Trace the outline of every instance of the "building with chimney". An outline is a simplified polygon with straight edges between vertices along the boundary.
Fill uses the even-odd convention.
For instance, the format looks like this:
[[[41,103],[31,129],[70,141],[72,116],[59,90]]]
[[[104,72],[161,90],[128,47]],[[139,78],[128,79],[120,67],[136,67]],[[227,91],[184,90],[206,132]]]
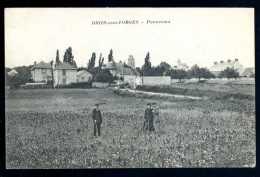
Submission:
[[[240,63],[239,63],[238,59],[234,59],[233,61],[230,59],[229,58],[226,62],[222,60],[223,61],[217,62],[215,61],[213,66],[210,67],[209,70],[213,75],[218,76],[219,76],[220,72],[227,68],[227,67],[237,69],[235,70],[239,70],[243,68],[243,65]]]
[[[70,63],[62,62],[64,63],[55,64],[55,66],[53,70],[54,86],[55,87],[61,85],[66,85],[77,82],[77,68],[75,66],[68,64]]]
[[[35,82],[43,82],[47,83],[47,81],[51,81],[52,79],[52,67],[50,63],[46,63],[42,61],[41,62],[37,64],[38,63],[34,62],[34,66],[29,70],[31,70],[31,74],[32,78]]]

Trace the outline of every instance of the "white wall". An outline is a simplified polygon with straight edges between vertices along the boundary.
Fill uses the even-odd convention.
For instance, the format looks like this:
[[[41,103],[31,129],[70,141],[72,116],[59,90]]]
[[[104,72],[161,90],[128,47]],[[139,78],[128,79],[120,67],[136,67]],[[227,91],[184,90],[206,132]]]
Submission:
[[[39,82],[43,81],[47,82],[47,80],[51,80],[52,78],[52,69],[36,69],[38,68],[34,69],[31,71],[32,77],[32,78],[35,82]],[[45,70],[45,72],[42,71]]]
[[[78,76],[77,77],[77,82],[88,82],[91,78],[92,80],[92,75],[90,73],[86,72],[83,73]]]
[[[139,85],[170,85],[171,83],[171,77],[169,76],[143,76],[145,77],[140,77],[140,79],[136,80],[139,82],[136,82],[138,86]]]
[[[63,70],[59,69],[60,70],[54,70],[54,86],[61,85],[65,85],[63,84],[67,85],[72,83],[73,82],[75,83],[77,80],[76,70],[66,70],[66,74],[64,77],[63,72]],[[65,83],[63,83],[63,79],[65,79]]]

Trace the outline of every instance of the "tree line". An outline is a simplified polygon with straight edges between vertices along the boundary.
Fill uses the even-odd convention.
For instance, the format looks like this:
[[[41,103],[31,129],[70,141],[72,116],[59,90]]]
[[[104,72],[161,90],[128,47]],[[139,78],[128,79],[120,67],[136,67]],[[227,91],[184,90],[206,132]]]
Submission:
[[[178,79],[180,82],[185,79],[197,78],[200,82],[201,78],[210,79],[215,77],[209,70],[209,69],[204,67],[200,67],[197,65],[192,66],[189,70],[179,69],[172,68],[170,64],[166,62],[162,61],[158,66],[152,66],[150,58],[150,53],[148,52],[144,59],[144,63],[142,67],[135,68],[140,72],[141,76],[171,76],[172,79]],[[98,65],[99,66],[95,67],[96,63],[96,53],[94,52],[92,53],[90,58],[86,64],[85,67],[81,67],[77,68],[76,62],[72,53],[72,47],[68,47],[65,52],[63,56],[63,61],[72,65],[77,69],[77,71],[83,70],[87,70],[89,72],[93,75],[93,81],[100,82],[107,82],[107,81],[111,82],[118,79],[123,80],[123,78],[118,78],[117,76],[113,76],[108,70],[101,68],[104,64],[104,58],[101,52],[98,59]],[[18,72],[18,76],[9,77],[7,73],[12,69],[6,68],[5,73],[6,71],[6,81],[7,85],[11,85],[12,87],[17,88],[21,85],[27,82],[32,82],[30,69],[34,66],[32,65],[28,66],[24,66],[12,68]],[[239,72],[233,68],[227,68],[220,72],[218,78],[227,78],[229,79],[234,78],[239,78]],[[53,64],[58,65],[62,63],[59,56],[59,49],[56,52],[56,61],[50,61],[51,67]],[[108,55],[108,62],[114,62],[113,51],[112,48]],[[127,66],[124,62],[124,66],[128,67]]]
[[[141,68],[137,68],[137,69],[141,74],[143,76],[171,76],[172,79],[179,79],[180,83],[183,79],[188,79],[195,78],[199,80],[200,83],[201,79],[202,78],[207,79],[216,78],[216,76],[211,73],[208,68],[204,67],[199,67],[197,64],[193,66],[188,70],[180,69],[176,68],[172,68],[170,64],[166,62],[162,62],[157,66],[152,66],[150,59],[150,53],[148,52],[144,60],[144,64]],[[239,78],[239,74],[237,70],[233,68],[228,67],[220,72],[218,76],[220,78],[229,78],[227,79],[235,78],[235,79]]]

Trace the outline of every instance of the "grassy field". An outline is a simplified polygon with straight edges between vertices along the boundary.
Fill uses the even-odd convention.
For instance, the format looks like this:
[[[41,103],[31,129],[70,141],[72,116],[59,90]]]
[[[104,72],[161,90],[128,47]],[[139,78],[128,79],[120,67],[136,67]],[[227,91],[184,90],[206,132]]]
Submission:
[[[210,99],[195,100],[185,99],[160,99],[156,97],[146,98],[115,94],[111,89],[61,89],[59,90],[18,90],[8,91],[6,95],[6,167],[10,169],[21,168],[106,168],[159,167],[163,168],[170,167],[253,167],[255,163],[255,103],[251,100],[228,99],[224,100]],[[161,126],[162,130],[160,134],[144,134],[142,130],[144,111],[148,102],[156,102],[160,107]],[[102,134],[100,138],[93,137],[93,125],[90,114],[95,103],[100,103],[100,108],[103,114]]]

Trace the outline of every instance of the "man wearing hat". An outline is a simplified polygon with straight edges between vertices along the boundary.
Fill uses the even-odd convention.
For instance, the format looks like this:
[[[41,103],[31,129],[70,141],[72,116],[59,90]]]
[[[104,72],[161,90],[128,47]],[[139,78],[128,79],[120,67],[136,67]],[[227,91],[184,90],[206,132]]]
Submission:
[[[97,104],[96,103],[95,107],[92,112],[92,116],[94,124],[94,136],[96,136],[96,132],[98,132],[98,136],[101,136],[101,130],[102,116],[101,112],[98,107],[100,106]]]
[[[155,131],[154,126],[153,120],[154,118],[153,111],[151,107],[151,104],[149,103],[148,102],[147,107],[145,111],[144,120],[144,126],[143,128],[146,133],[147,129],[149,132],[154,131]]]

